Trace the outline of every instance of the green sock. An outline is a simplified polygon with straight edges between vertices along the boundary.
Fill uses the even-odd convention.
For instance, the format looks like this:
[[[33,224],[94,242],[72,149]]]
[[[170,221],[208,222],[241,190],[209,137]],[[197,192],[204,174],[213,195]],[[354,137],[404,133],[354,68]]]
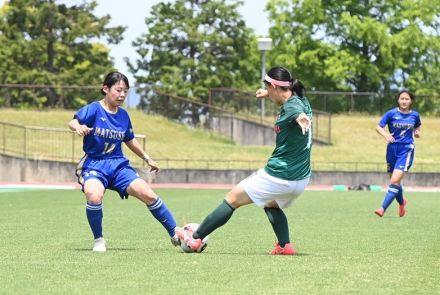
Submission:
[[[223,225],[229,220],[233,213],[235,209],[224,199],[223,202],[205,218],[198,228],[193,234],[193,238],[198,239],[202,239],[204,238],[215,230]]]
[[[265,207],[264,209],[267,216],[271,224],[277,238],[280,246],[284,248],[285,244],[290,243],[289,234],[288,224],[287,219],[282,209],[278,208],[267,208]]]

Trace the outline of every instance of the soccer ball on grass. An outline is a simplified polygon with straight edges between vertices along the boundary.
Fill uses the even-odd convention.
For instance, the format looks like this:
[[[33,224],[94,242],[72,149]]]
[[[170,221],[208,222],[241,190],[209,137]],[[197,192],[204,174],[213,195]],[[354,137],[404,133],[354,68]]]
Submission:
[[[202,247],[197,251],[196,251],[189,247],[185,241],[185,240],[181,240],[181,244],[180,245],[183,252],[188,253],[199,253],[203,251],[207,247],[207,243],[209,239],[209,236],[207,236],[202,240],[203,244]],[[186,239],[186,235],[189,235],[189,238],[192,239],[192,234],[199,226],[199,224],[195,223],[189,223],[185,225],[184,224],[183,229],[185,233],[185,239]]]

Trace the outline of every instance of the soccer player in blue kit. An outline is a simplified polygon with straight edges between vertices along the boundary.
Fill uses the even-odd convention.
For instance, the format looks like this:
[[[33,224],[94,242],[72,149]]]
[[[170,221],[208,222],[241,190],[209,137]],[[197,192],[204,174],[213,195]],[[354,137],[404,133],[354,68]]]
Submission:
[[[382,206],[375,210],[375,214],[382,217],[387,209],[395,198],[399,204],[399,216],[402,217],[405,215],[405,207],[408,201],[403,197],[402,180],[405,174],[410,168],[413,162],[415,146],[414,143],[414,137],[419,138],[421,130],[421,122],[419,113],[411,109],[411,105],[415,97],[409,90],[403,90],[398,93],[397,99],[398,107],[390,110],[384,114],[376,128],[377,132],[384,137],[388,144],[386,153],[387,171],[391,175],[389,187],[384,198]],[[384,129],[387,124],[389,132]]]
[[[111,72],[105,77],[101,91],[104,96],[102,100],[93,102],[80,109],[69,123],[69,128],[84,137],[83,142],[83,149],[85,154],[79,163],[76,172],[79,182],[86,197],[86,215],[94,237],[93,252],[106,252],[106,243],[103,235],[102,224],[103,217],[102,204],[104,194],[106,189],[117,191],[122,199],[126,198],[130,195],[134,196],[147,205],[150,212],[162,225],[167,231],[174,246],[178,245],[179,241],[175,233],[176,223],[171,213],[163,202],[129,164],[129,160],[123,156],[122,145],[123,141],[130,150],[147,162],[152,172],[158,171],[159,167],[156,162],[147,155],[135,137],[128,113],[121,107],[128,93],[129,85],[127,77],[119,72]]]

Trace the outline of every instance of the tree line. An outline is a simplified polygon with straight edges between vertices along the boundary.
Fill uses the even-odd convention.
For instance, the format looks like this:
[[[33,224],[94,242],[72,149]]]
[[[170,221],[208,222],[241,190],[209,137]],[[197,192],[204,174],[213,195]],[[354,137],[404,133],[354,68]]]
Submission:
[[[401,88],[408,88],[418,93],[439,95],[440,69],[439,65],[440,49],[440,0],[332,0],[268,0],[265,11],[269,21],[273,48],[267,52],[267,67],[278,65],[286,66],[312,91],[345,91],[391,93]],[[110,55],[109,44],[117,44],[123,40],[126,27],[109,25],[112,15],[98,17],[95,12],[97,1],[76,1],[72,4],[53,0],[8,0],[0,8],[0,85],[15,84],[81,86],[97,85],[96,91],[82,91],[73,89],[63,93],[58,87],[14,88],[0,87],[0,107],[43,108],[50,107],[77,108],[97,98],[103,75],[115,68]],[[243,2],[238,0],[177,0],[161,2],[153,6],[150,12],[145,14],[145,31],[131,42],[136,51],[136,56],[123,58],[140,89],[158,88],[167,93],[207,103],[210,88],[223,87],[242,89],[252,89],[261,85],[261,54],[257,47],[257,37],[254,31],[248,27],[238,11]],[[143,103],[160,106],[159,97],[143,92]]]

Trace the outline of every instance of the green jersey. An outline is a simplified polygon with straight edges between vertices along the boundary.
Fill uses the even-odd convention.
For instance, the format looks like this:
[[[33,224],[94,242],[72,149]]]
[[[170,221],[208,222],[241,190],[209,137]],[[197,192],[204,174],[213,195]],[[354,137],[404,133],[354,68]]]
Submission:
[[[301,128],[295,120],[301,113],[305,113],[312,121],[312,111],[309,103],[306,97],[301,98],[297,96],[292,96],[281,106],[275,123],[274,130],[276,134],[276,146],[265,167],[265,171],[270,175],[281,179],[290,180],[300,180],[311,176],[311,168],[310,161],[312,141],[312,128],[303,135]]]

